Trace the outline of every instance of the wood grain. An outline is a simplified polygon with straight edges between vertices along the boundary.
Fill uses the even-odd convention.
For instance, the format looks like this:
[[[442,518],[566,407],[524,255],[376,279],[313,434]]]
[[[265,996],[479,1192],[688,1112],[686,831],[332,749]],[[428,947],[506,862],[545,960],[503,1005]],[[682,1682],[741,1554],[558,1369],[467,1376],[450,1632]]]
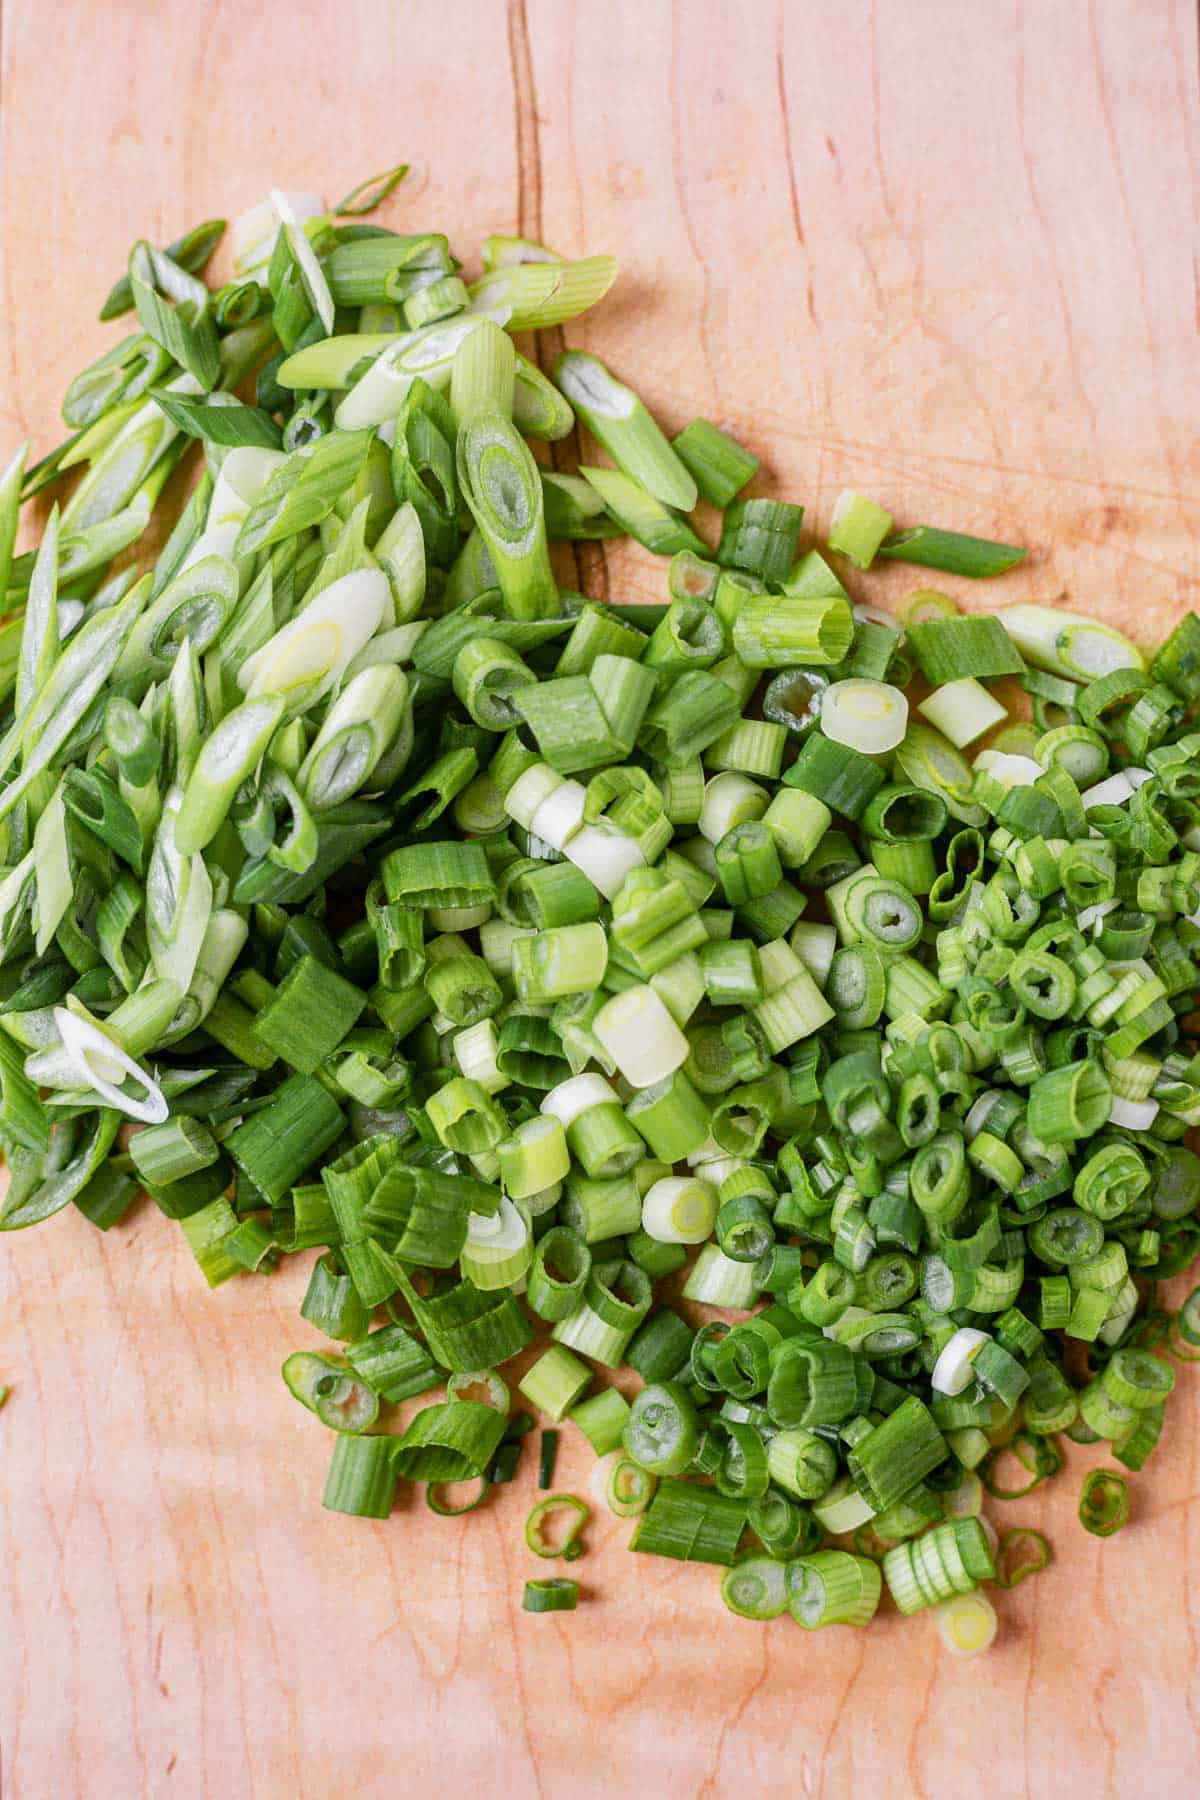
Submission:
[[[1030,541],[1031,562],[969,603],[1054,598],[1152,638],[1197,599],[1200,448],[1196,439],[1197,35],[1191,3],[1136,0],[777,0],[732,9],[713,0],[257,0],[5,0],[1,22],[3,454],[26,434],[48,449],[65,380],[107,341],[93,313],[135,235],[168,238],[203,215],[245,208],[272,183],[337,191],[403,153],[422,162],[388,220],[449,226],[464,257],[487,230],[525,230],[565,250],[616,250],[625,270],[617,294],[572,335],[631,374],[671,429],[703,411],[760,449],[775,490],[804,499],[819,532],[841,485],[861,484],[900,514]],[[319,1510],[328,1441],[283,1391],[277,1365],[310,1334],[296,1318],[302,1271],[204,1292],[177,1231],[147,1210],[105,1240],[68,1215],[0,1249],[0,1376],[15,1388],[0,1425],[0,1726],[5,1798],[159,1795],[331,1800],[416,1788],[463,1795],[731,1795],[755,1786],[810,1796],[1128,1796],[1196,1793],[1200,1729],[1190,1558],[1197,1553],[1197,1380],[1185,1374],[1166,1446],[1136,1493],[1134,1524],[1107,1546],[1085,1537],[1072,1517],[1082,1456],[1050,1495],[1003,1511],[1053,1532],[1058,1563],[1003,1602],[1004,1635],[984,1668],[947,1663],[927,1622],[888,1618],[866,1634],[754,1627],[723,1615],[713,1573],[626,1557],[617,1524],[590,1528],[585,1607],[564,1621],[521,1615],[523,1486],[459,1528],[405,1507],[386,1525],[349,1524]],[[657,598],[662,569],[642,553],[604,548],[580,559],[592,591]],[[563,1484],[583,1483],[589,1458],[564,1438]],[[917,585],[897,569],[872,592]]]

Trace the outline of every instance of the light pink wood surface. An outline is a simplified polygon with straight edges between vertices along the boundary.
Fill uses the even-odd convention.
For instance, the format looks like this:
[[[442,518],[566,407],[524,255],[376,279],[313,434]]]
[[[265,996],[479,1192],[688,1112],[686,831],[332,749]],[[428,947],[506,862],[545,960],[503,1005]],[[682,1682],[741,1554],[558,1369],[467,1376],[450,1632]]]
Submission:
[[[166,240],[204,215],[242,210],[274,183],[335,193],[402,155],[422,166],[383,215],[393,225],[445,228],[469,264],[484,232],[522,230],[571,253],[608,248],[623,259],[620,287],[597,314],[567,332],[630,376],[672,430],[699,411],[725,424],[764,455],[771,490],[804,501],[818,534],[842,485],[862,485],[900,515],[1028,541],[1029,564],[970,601],[1060,600],[1152,640],[1197,598],[1197,16],[1184,0],[784,0],[734,7],[711,0],[225,0],[5,0],[0,21],[3,327],[0,452],[57,442],[56,408],[67,378],[111,340],[93,315],[136,235]],[[320,1511],[328,1437],[284,1392],[277,1366],[313,1335],[296,1316],[303,1270],[205,1292],[179,1233],[147,1206],[105,1239],[72,1214],[0,1245],[0,1378],[14,1388],[0,1422],[0,1738],[4,1798],[342,1800],[377,1794],[726,1796],[757,1790],[809,1796],[1179,1796],[1197,1793],[1197,1378],[1183,1374],[1164,1448],[1134,1490],[1134,1523],[1108,1545],[1086,1537],[1073,1517],[1084,1453],[1046,1497],[994,1509],[1001,1523],[1045,1526],[1057,1548],[1054,1568],[1001,1600],[1002,1637],[985,1663],[950,1663],[927,1620],[883,1619],[867,1633],[752,1626],[723,1614],[714,1571],[626,1556],[627,1526],[592,1524],[580,1611],[562,1620],[521,1615],[521,1585],[538,1567],[520,1540],[532,1477],[458,1526],[403,1504],[387,1524],[352,1523]],[[585,551],[581,574],[596,593],[658,599],[662,567],[640,551]],[[561,1486],[585,1482],[591,1453],[564,1434]],[[861,591],[901,593],[924,578],[899,569]]]

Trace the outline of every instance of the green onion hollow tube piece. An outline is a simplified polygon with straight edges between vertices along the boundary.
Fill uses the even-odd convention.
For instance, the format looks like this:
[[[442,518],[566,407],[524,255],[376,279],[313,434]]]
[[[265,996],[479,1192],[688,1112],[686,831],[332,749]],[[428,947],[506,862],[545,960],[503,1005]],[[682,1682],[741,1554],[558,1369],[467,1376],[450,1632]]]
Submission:
[[[544,1558],[563,1557],[573,1561],[582,1549],[580,1535],[590,1515],[587,1505],[573,1495],[559,1494],[551,1496],[535,1505],[527,1517],[525,1528],[525,1544],[534,1554]]]
[[[602,926],[596,922],[564,926],[515,940],[512,947],[512,974],[518,997],[524,1000],[548,1001],[594,992],[602,982],[608,959],[608,941]]]
[[[400,1438],[389,1440],[395,1472],[409,1479],[436,1482],[476,1479],[485,1473],[505,1433],[506,1419],[493,1407],[469,1400],[455,1400],[444,1405],[432,1405],[417,1412]]]
[[[760,460],[707,420],[697,417],[672,440],[672,448],[693,477],[701,496],[712,504],[722,507],[727,506],[747,484],[760,467]]]
[[[524,1611],[532,1613],[575,1611],[578,1603],[580,1588],[578,1583],[568,1578],[559,1577],[539,1580],[528,1580],[525,1585],[522,1605]]]
[[[1020,1527],[1001,1533],[997,1549],[997,1585],[1003,1588],[1016,1587],[1027,1577],[1048,1566],[1051,1560],[1050,1544],[1043,1534],[1031,1528]]]
[[[918,704],[918,711],[957,748],[961,749],[1006,720],[1008,711],[974,676],[968,675],[946,682]]]
[[[598,1457],[608,1461],[616,1451],[619,1461],[624,1461],[619,1450],[625,1423],[630,1411],[629,1404],[616,1388],[609,1388],[580,1402],[571,1409],[569,1416],[586,1437]],[[605,1494],[605,1501],[614,1510],[611,1499]],[[633,1506],[632,1511],[642,1510]]]
[[[699,1424],[696,1407],[686,1388],[676,1381],[649,1385],[636,1397],[624,1429],[623,1440],[626,1452],[640,1467],[657,1476],[682,1474],[691,1462],[698,1442]]]
[[[339,1435],[335,1442],[334,1453],[325,1490],[323,1504],[327,1509],[359,1517],[386,1519],[391,1513],[398,1481],[398,1474],[392,1454],[394,1440],[385,1436]]]
[[[288,1358],[283,1365],[283,1378],[290,1391],[327,1426],[339,1432],[354,1433],[368,1430],[376,1421],[379,1409],[379,1397],[362,1379],[358,1378],[341,1358],[306,1352],[297,1352]]]
[[[551,1345],[528,1371],[519,1384],[521,1391],[530,1403],[556,1421],[561,1420],[578,1402],[591,1382],[591,1371],[570,1352],[559,1345]]]
[[[919,526],[892,533],[880,545],[878,555],[886,559],[908,562],[971,578],[984,578],[1000,574],[1024,560],[1027,551],[1019,547],[927,526]]]
[[[646,1512],[642,1515],[630,1546],[635,1551],[668,1556],[680,1560],[702,1561],[732,1566],[746,1523],[746,1502],[677,1479],[669,1478],[661,1480]]]
[[[788,1609],[786,1566],[767,1554],[749,1554],[740,1558],[722,1577],[721,1588],[722,1599],[727,1608],[739,1617],[756,1620],[768,1620],[778,1617]]]
[[[615,1446],[601,1453],[591,1478],[591,1490],[595,1498],[618,1518],[638,1517],[645,1512],[658,1486],[657,1478],[632,1461],[621,1448]]]
[[[514,618],[535,619],[548,617],[556,605],[557,591],[547,552],[541,484],[533,457],[513,424],[495,411],[480,414],[460,431],[457,451],[459,484],[489,550],[508,611]]]
[[[470,1213],[466,1236],[458,1259],[463,1273],[480,1290],[506,1289],[524,1277],[532,1261],[533,1247],[529,1222],[510,1199],[504,1198],[492,1214]]]
[[[246,702],[226,715],[201,749],[176,815],[174,831],[176,848],[182,856],[204,849],[222,826],[238,788],[257,766],[283,716],[285,704],[281,697],[266,696]]]
[[[1084,1484],[1079,1504],[1079,1518],[1085,1529],[1093,1535],[1104,1537],[1112,1535],[1122,1527],[1128,1518],[1129,1504],[1126,1483],[1123,1477],[1109,1471],[1095,1470],[1090,1473]]]
[[[811,599],[750,595],[735,617],[733,632],[734,649],[740,661],[751,669],[785,668],[798,663],[821,666],[839,663],[849,650],[854,630],[849,604],[843,598]]]
[[[582,1237],[564,1226],[554,1226],[537,1241],[528,1278],[527,1290],[529,1305],[537,1315],[552,1322],[568,1317],[581,1305],[591,1267],[591,1253]]]
[[[882,1584],[878,1565],[866,1558],[834,1550],[822,1551],[795,1559],[786,1566],[786,1587],[788,1607],[795,1621],[809,1631],[830,1624],[844,1624],[861,1627],[869,1623],[877,1610]]]
[[[843,490],[835,504],[828,543],[830,548],[843,554],[860,569],[868,569],[893,525],[892,516],[883,508],[867,497],[850,490]]]
[[[570,1171],[570,1156],[562,1123],[558,1119],[538,1116],[524,1121],[516,1127],[511,1137],[497,1147],[500,1173],[506,1192],[515,1201],[527,1200],[561,1182]]]
[[[510,1395],[506,1383],[492,1370],[453,1373],[446,1384],[447,1400],[457,1400],[461,1398],[482,1398],[484,1404],[491,1405],[507,1418],[510,1407]]]
[[[1123,634],[1099,622],[1040,605],[1026,604],[1004,609],[997,617],[1023,657],[1040,669],[1077,681],[1089,681],[1118,670],[1145,668],[1142,655]]]
[[[656,1242],[672,1244],[702,1244],[711,1236],[717,1213],[717,1193],[710,1183],[698,1177],[667,1176],[658,1180],[649,1188],[642,1201],[642,1230]]]
[[[697,503],[697,483],[637,395],[613,377],[598,359],[581,351],[569,351],[558,360],[554,380],[590,431],[626,475],[640,482],[659,501],[682,512],[690,512]]]
[[[904,740],[908,722],[908,703],[901,691],[885,682],[851,679],[833,683],[823,696],[820,717],[820,729],[825,736],[836,742],[848,745],[863,754],[883,754],[896,748]]]
[[[593,1022],[595,1036],[625,1078],[636,1088],[647,1088],[667,1078],[688,1059],[688,1043],[658,994],[649,986],[635,985],[615,995],[603,1005]]]

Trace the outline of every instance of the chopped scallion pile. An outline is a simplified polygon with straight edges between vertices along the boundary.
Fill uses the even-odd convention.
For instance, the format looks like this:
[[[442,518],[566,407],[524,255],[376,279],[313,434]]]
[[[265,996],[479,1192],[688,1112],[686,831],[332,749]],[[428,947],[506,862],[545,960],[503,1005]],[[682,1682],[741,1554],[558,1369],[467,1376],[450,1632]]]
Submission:
[[[234,226],[235,278],[214,291],[201,278],[224,227],[210,220],[163,250],[140,241],[101,313],[135,326],[69,385],[65,443],[29,468],[20,450],[0,478],[0,1141],[9,1169],[0,1227],[11,1232],[73,1207],[108,1231],[144,1193],[182,1232],[210,1286],[311,1258],[302,1316],[314,1334],[283,1365],[288,1389],[334,1438],[324,1505],[354,1517],[385,1520],[404,1481],[444,1517],[472,1511],[515,1477],[532,1420],[498,1372],[535,1343],[517,1385],[541,1418],[540,1487],[576,1426],[596,1454],[596,1499],[635,1525],[632,1550],[721,1566],[724,1604],[740,1618],[865,1626],[886,1594],[903,1614],[930,1609],[950,1650],[975,1655],[997,1628],[982,1583],[1011,1588],[1051,1557],[1037,1531],[995,1532],[980,1507],[1025,1495],[1061,1468],[1060,1433],[1140,1470],[1157,1445],[1179,1361],[1197,1357],[1200,1289],[1170,1315],[1153,1298],[1200,1248],[1200,1160],[1184,1140],[1200,1120],[1200,619],[1191,614],[1148,656],[1111,627],[1034,603],[973,615],[936,589],[915,589],[895,616],[866,603],[860,577],[879,557],[978,580],[1014,568],[1023,550],[895,516],[863,493],[842,494],[819,548],[800,504],[746,493],[759,459],[708,419],[660,423],[622,372],[572,348],[546,373],[512,337],[570,321],[606,294],[617,265],[492,236],[470,281],[443,236],[359,223],[402,181],[402,166],[359,185],[331,212],[315,196],[277,193]],[[662,606],[608,604],[560,587],[553,545],[626,535],[665,557]],[[525,1543],[537,1557],[579,1556],[585,1502],[551,1493],[527,1517]],[[1103,1469],[1087,1477],[1079,1518],[1104,1537],[1128,1515],[1126,1479]],[[549,467],[545,447],[580,423],[616,466]],[[15,555],[21,498],[58,492],[38,546]],[[526,1611],[574,1610],[576,1582],[529,1580]],[[167,478],[186,463],[195,484],[163,534]],[[715,544],[689,516],[700,498],[724,510]],[[1029,698],[1030,722],[1007,719],[1012,678]]]

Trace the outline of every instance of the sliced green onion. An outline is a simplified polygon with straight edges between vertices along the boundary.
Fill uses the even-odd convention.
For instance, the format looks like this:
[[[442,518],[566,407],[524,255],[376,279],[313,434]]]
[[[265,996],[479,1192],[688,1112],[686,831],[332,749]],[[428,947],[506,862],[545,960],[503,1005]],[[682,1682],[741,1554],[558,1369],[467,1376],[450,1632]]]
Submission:
[[[544,1558],[563,1557],[573,1561],[583,1551],[580,1535],[591,1513],[586,1504],[573,1495],[557,1494],[539,1502],[528,1515],[525,1526],[525,1543],[534,1554]]]
[[[830,1624],[844,1624],[860,1627],[870,1622],[878,1606],[882,1583],[878,1566],[869,1559],[834,1550],[800,1557],[786,1565],[787,1603],[793,1618],[808,1631]]]
[[[997,1631],[997,1616],[986,1596],[980,1593],[971,1593],[946,1600],[934,1607],[933,1614],[943,1643],[952,1654],[962,1657],[972,1657],[983,1653],[990,1648]]]
[[[1126,1523],[1129,1512],[1129,1503],[1126,1483],[1123,1477],[1108,1471],[1094,1469],[1085,1480],[1079,1504],[1079,1518],[1085,1529],[1094,1536],[1110,1537]]]
[[[844,490],[835,503],[828,542],[830,548],[845,555],[860,569],[868,569],[893,525],[893,517],[876,503],[852,490]]]
[[[746,485],[761,466],[759,459],[707,420],[697,417],[672,440],[672,448],[691,474],[702,497],[716,506],[726,507]]]
[[[821,729],[824,735],[836,742],[848,745],[863,754],[881,754],[896,748],[904,739],[908,721],[907,701],[898,689],[881,682],[852,680],[834,683],[823,696],[821,708]]]
[[[877,554],[886,559],[907,562],[970,578],[986,578],[1000,574],[1023,561],[1027,553],[1023,548],[926,526],[920,526],[892,533],[880,545]]]
[[[525,1585],[522,1605],[525,1612],[535,1613],[573,1611],[577,1607],[580,1590],[579,1584],[567,1578],[551,1578],[543,1580],[528,1580]]]

